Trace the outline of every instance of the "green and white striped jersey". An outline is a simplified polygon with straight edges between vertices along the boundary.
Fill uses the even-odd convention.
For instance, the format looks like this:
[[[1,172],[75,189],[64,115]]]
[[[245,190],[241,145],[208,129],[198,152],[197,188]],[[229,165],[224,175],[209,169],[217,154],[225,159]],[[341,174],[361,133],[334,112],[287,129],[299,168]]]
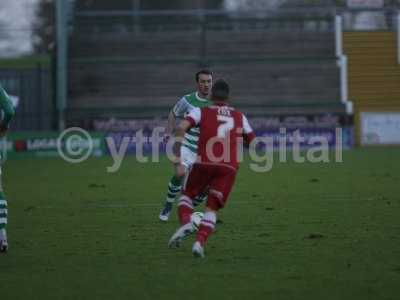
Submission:
[[[11,121],[15,114],[15,111],[12,102],[10,98],[6,92],[2,87],[0,84],[0,124],[3,130],[4,129],[8,129]],[[7,148],[6,146],[7,142],[5,138],[1,138],[1,143],[0,164],[2,164],[6,155]],[[0,175],[1,173],[1,167],[0,169]]]
[[[1,122],[3,127],[8,128],[9,124],[15,113],[14,108],[10,99],[8,95],[1,85],[0,86],[0,104]]]
[[[207,99],[201,98],[198,94],[198,92],[194,92],[184,96],[177,102],[173,108],[173,112],[176,118],[184,118],[193,108],[197,107],[201,108],[202,107],[208,106],[212,103]],[[199,139],[200,131],[199,127],[193,127],[185,134],[183,143],[181,144],[195,154],[197,154],[197,144]]]

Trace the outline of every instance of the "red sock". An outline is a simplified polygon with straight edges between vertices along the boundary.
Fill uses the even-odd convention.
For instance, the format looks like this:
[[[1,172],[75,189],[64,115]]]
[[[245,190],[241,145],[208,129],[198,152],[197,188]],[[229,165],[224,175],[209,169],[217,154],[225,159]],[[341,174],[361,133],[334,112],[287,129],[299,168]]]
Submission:
[[[208,238],[212,233],[214,231],[216,219],[216,216],[214,212],[206,212],[200,224],[199,230],[197,234],[196,241],[200,242],[200,243],[203,247]]]
[[[209,227],[202,225],[201,224],[199,230],[197,234],[196,241],[200,242],[200,243],[203,247],[209,237],[212,233],[213,231],[214,230]]]
[[[178,209],[178,215],[181,225],[184,225],[190,222],[191,220],[191,215],[193,212],[192,200],[188,197],[183,195],[179,200]]]

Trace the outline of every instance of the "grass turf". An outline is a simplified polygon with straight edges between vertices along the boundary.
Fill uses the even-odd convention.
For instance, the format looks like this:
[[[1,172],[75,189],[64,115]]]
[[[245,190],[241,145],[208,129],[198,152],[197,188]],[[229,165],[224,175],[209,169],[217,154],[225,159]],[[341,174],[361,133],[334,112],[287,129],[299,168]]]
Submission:
[[[223,223],[218,225],[217,231],[210,239],[206,249],[206,260],[195,260],[190,253],[193,238],[188,239],[182,248],[177,250],[168,250],[165,244],[177,225],[176,215],[169,223],[163,224],[158,221],[158,214],[171,171],[167,161],[157,164],[138,164],[131,158],[125,160],[120,171],[114,174],[106,174],[106,167],[111,165],[111,158],[92,159],[78,165],[71,165],[57,159],[9,160],[4,168],[4,184],[9,203],[9,253],[0,257],[0,281],[1,299],[142,299],[321,299],[398,299],[400,291],[400,161],[399,148],[371,148],[348,151],[344,155],[344,163],[310,164],[276,163],[270,173],[254,173],[243,163],[229,202],[221,216]]]

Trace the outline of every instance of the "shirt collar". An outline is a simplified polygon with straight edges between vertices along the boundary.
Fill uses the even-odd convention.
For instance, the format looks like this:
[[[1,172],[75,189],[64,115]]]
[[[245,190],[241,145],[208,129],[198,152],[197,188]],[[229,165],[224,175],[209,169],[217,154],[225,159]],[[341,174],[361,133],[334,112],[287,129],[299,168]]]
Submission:
[[[200,97],[198,92],[196,92],[195,95],[197,99],[198,100],[204,102],[209,101],[207,99]]]
[[[213,104],[216,106],[227,106],[229,105],[225,102],[214,102]]]

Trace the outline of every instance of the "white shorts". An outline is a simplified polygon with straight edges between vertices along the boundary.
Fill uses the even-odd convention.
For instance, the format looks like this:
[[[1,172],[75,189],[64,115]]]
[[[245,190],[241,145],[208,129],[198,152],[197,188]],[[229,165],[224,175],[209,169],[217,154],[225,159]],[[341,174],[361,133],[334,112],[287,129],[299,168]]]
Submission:
[[[188,170],[193,165],[197,158],[197,154],[194,153],[186,147],[185,146],[181,146],[180,150],[181,152],[181,162]]]

